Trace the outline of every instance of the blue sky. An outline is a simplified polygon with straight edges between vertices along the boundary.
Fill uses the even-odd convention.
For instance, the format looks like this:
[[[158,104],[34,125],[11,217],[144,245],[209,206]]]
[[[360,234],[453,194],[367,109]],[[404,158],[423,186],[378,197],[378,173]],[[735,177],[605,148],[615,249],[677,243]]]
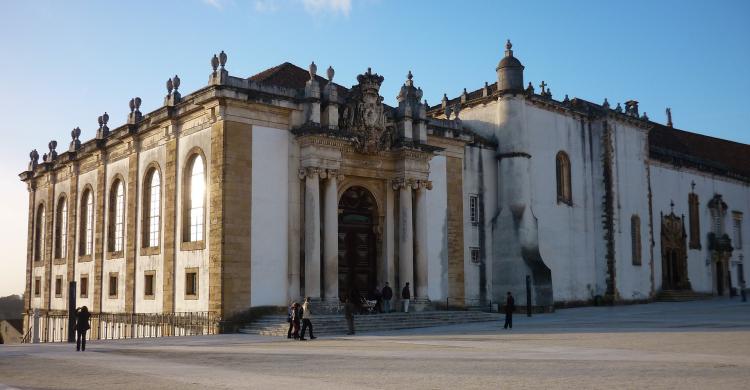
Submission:
[[[4,254],[0,259],[0,296],[22,292],[26,250],[27,192],[16,176],[27,164],[29,151],[36,147],[42,155],[53,138],[66,150],[72,127],[81,126],[83,140],[94,137],[97,116],[107,110],[112,128],[125,122],[130,97],[141,96],[145,113],[161,105],[167,78],[178,73],[182,81],[180,89],[184,95],[207,84],[210,56],[223,49],[229,54],[227,68],[232,75],[246,77],[287,60],[305,68],[313,59],[323,71],[331,64],[336,70],[335,82],[349,86],[368,66],[386,78],[381,93],[391,105],[409,69],[431,105],[438,103],[444,92],[454,98],[466,87],[470,91],[496,79],[495,68],[501,56],[505,39],[512,39],[516,56],[526,65],[525,79],[537,85],[544,79],[558,98],[569,95],[601,103],[606,96],[612,104],[636,98],[652,120],[665,122],[664,108],[672,107],[675,127],[750,144],[748,109],[750,46],[750,2],[744,1],[397,1],[375,0],[210,0],[100,2],[0,1],[0,125],[2,162],[0,172],[0,212],[3,218],[0,231]]]

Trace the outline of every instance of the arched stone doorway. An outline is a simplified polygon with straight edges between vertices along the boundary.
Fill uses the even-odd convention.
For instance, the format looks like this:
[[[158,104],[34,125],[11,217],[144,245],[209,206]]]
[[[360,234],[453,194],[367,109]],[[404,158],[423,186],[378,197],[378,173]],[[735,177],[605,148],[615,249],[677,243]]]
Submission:
[[[353,293],[364,297],[377,286],[377,249],[376,230],[378,222],[377,204],[371,192],[360,186],[352,186],[343,193],[339,201],[338,232],[338,258],[339,295],[341,299]]]
[[[662,290],[690,290],[691,286],[688,278],[686,244],[686,237],[683,219],[672,213],[666,216],[662,215],[661,228],[662,273]]]

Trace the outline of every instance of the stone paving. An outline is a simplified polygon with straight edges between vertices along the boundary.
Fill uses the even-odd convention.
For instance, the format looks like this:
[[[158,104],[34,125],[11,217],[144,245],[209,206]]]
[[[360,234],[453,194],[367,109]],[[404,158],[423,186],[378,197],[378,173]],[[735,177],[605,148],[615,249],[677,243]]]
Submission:
[[[542,388],[599,389],[604,388],[647,389],[731,389],[750,388],[750,304],[727,299],[693,302],[568,309],[529,318],[516,316],[513,331],[505,331],[499,323],[479,323],[365,334],[348,337],[329,337],[303,342],[277,338],[237,334],[216,336],[91,342],[86,353],[77,353],[67,344],[0,346],[0,390],[11,388],[32,388],[183,389],[220,388],[275,389],[290,386],[307,389],[399,389]]]

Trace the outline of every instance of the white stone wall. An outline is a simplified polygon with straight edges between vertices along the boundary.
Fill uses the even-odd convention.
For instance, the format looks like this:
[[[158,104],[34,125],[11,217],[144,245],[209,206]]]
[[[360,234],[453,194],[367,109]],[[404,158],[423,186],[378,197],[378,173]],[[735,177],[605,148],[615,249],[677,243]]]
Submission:
[[[287,299],[288,247],[289,177],[289,131],[259,126],[252,126],[252,184],[251,241],[251,306],[261,306],[270,305],[285,306]]]
[[[661,254],[661,233],[660,212],[667,216],[671,211],[670,202],[674,202],[674,214],[685,217],[686,243],[688,250],[688,276],[694,292],[711,293],[715,290],[715,272],[710,262],[710,252],[708,248],[707,234],[713,230],[711,216],[708,204],[715,194],[720,194],[728,207],[724,223],[725,231],[734,242],[732,211],[743,212],[742,235],[742,248],[735,248],[730,259],[730,269],[733,287],[738,287],[739,279],[737,264],[741,259],[747,259],[750,254],[747,247],[750,242],[750,236],[747,219],[750,215],[750,185],[730,179],[686,168],[672,166],[654,160],[651,164],[651,176],[653,195],[654,229],[655,244],[654,248],[655,280],[657,290],[661,289],[662,279]],[[694,192],[698,195],[701,249],[689,249],[690,228],[688,198],[693,181],[695,185]],[[745,281],[749,280],[748,264],[744,260]]]
[[[430,173],[429,178],[432,182],[432,189],[426,193],[427,209],[427,219],[428,223],[427,230],[428,262],[428,295],[432,301],[443,301],[447,294],[448,277],[447,273],[448,265],[447,230],[447,184],[446,159],[444,155],[432,157],[430,164]]]
[[[166,164],[166,149],[163,144],[150,149],[141,151],[139,155],[138,176],[139,187],[137,208],[138,212],[137,225],[136,229],[137,233],[135,238],[136,243],[135,300],[135,312],[142,313],[157,313],[162,311],[163,306],[164,250],[165,205],[169,202],[176,202],[175,198],[165,199],[165,180],[164,171]],[[161,201],[160,250],[158,254],[150,255],[142,255],[141,249],[144,245],[143,240],[143,223],[144,208],[143,200],[146,174],[152,163],[156,163],[160,178]],[[145,271],[154,271],[154,294],[153,298],[146,299],[144,295]]]
[[[175,312],[184,312],[207,311],[208,307],[209,274],[208,269],[210,243],[208,239],[211,217],[210,202],[211,182],[210,177],[212,173],[210,165],[211,157],[211,127],[207,125],[203,129],[188,135],[181,136],[178,141],[177,183],[176,232],[176,251],[174,285]],[[203,152],[206,182],[205,194],[206,198],[204,213],[205,218],[204,225],[204,249],[194,250],[181,250],[179,245],[182,241],[183,225],[182,198],[184,177],[187,173],[185,169],[189,153],[197,147]],[[197,299],[186,299],[185,290],[185,268],[198,268],[198,294]],[[192,126],[186,123],[181,129],[188,129]]]

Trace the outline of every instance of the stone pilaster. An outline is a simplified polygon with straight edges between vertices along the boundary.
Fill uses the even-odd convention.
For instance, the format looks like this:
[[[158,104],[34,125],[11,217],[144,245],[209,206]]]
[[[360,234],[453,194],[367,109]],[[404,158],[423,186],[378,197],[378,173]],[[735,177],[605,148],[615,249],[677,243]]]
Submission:
[[[45,205],[44,247],[43,260],[45,270],[44,275],[44,298],[43,308],[50,311],[52,294],[52,277],[53,249],[54,223],[55,207],[55,186],[56,176],[54,172],[47,173],[47,201]]]
[[[131,313],[135,312],[136,253],[137,233],[136,229],[137,223],[138,207],[138,190],[139,186],[138,179],[138,166],[139,162],[138,153],[138,147],[135,147],[135,151],[130,154],[128,164],[128,169],[126,203],[125,250],[125,313]]]
[[[320,298],[320,222],[320,199],[319,182],[320,168],[305,168],[300,171],[300,175],[305,179],[305,247],[304,268],[305,274],[304,278],[305,282],[305,295],[314,298]]]
[[[412,190],[412,181],[398,180],[394,182],[393,188],[399,192],[399,285],[394,287],[394,291],[401,291],[408,281],[412,294],[414,293],[413,260],[414,251],[413,230]]]
[[[103,276],[103,261],[105,248],[104,235],[105,228],[104,223],[105,207],[106,201],[105,197],[106,179],[106,154],[101,150],[99,164],[97,168],[97,176],[95,202],[94,241],[93,255],[94,259],[93,307],[90,309],[96,312],[102,312]]]
[[[229,318],[233,315],[249,308],[251,303],[251,251],[252,175],[252,125],[224,120],[213,125],[212,130],[210,181],[210,215],[211,227],[209,233],[209,310],[217,312],[224,318]]]
[[[26,278],[26,282],[24,296],[24,308],[27,312],[31,310],[32,285],[33,281],[33,270],[34,266],[33,257],[34,218],[36,197],[36,182],[32,179],[27,184],[29,195],[28,217],[27,234],[27,257]]]
[[[446,157],[447,183],[451,183],[447,187],[447,202],[448,208],[447,212],[448,258],[448,297],[452,298],[458,301],[462,300],[465,296],[464,273],[463,201],[462,159],[455,157]]]
[[[430,182],[426,181],[420,181],[416,190],[415,243],[415,256],[416,260],[415,265],[415,280],[415,295],[417,299],[428,300],[428,268],[427,223],[427,206],[426,193],[432,186]]]
[[[164,194],[164,202],[165,202],[163,223],[164,233],[164,239],[162,243],[163,253],[163,284],[162,288],[163,300],[163,313],[170,313],[174,311],[174,302],[175,254],[177,242],[176,227],[177,187],[177,151],[178,145],[176,137],[166,141],[166,156],[163,176]]]
[[[67,229],[67,282],[75,281],[75,267],[76,243],[77,233],[76,224],[78,217],[78,182],[79,166],[77,160],[68,167],[70,171],[69,176],[69,193],[67,199],[68,224]],[[81,287],[77,285],[77,293]]]
[[[338,179],[339,181],[338,172],[329,170],[327,174],[328,178],[325,182],[324,201],[324,280],[325,287],[324,294],[324,299],[338,301]]]

